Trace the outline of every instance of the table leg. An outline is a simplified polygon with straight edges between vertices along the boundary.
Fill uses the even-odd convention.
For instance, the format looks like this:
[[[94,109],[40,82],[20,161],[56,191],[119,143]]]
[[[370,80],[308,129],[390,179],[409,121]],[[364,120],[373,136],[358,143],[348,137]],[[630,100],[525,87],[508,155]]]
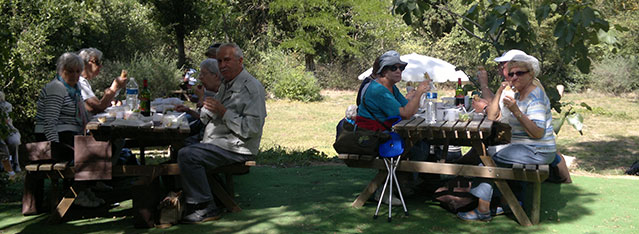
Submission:
[[[140,164],[142,165],[146,165],[145,162],[145,147],[139,147],[140,151]]]
[[[524,226],[531,226],[532,224],[530,220],[524,211],[514,195],[508,184],[505,180],[495,179],[494,181],[496,186],[501,192],[503,197],[513,212],[519,223]],[[473,143],[473,147],[480,156],[480,158],[484,165],[494,167],[497,166],[490,156],[487,155],[485,145],[479,140],[477,139],[472,141]]]
[[[387,176],[388,172],[384,170],[380,170],[373,180],[369,183],[367,187],[365,188],[351,205],[353,207],[354,207],[358,208],[363,206],[364,204],[377,189],[380,184],[384,181]]]

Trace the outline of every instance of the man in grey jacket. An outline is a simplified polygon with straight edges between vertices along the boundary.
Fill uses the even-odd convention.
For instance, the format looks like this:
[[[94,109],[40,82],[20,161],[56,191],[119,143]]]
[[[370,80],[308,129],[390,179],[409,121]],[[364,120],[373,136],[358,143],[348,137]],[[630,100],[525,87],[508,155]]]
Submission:
[[[236,44],[223,44],[218,51],[217,58],[224,81],[215,98],[206,98],[204,105],[200,112],[200,118],[206,127],[202,142],[185,147],[178,152],[178,161],[181,173],[183,189],[187,204],[186,214],[183,219],[186,224],[219,219],[221,212],[216,206],[207,181],[206,170],[213,169],[230,164],[252,160],[258,152],[266,113],[265,102],[265,92],[262,84],[243,68],[243,52]],[[208,88],[209,80],[201,79],[203,85]]]

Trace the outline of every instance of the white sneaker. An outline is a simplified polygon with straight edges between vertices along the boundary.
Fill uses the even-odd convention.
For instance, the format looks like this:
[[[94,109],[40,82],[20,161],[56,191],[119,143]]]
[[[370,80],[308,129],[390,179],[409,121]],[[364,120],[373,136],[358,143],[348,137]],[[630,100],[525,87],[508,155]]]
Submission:
[[[399,199],[395,196],[393,196],[391,204],[394,206],[398,206],[402,204],[400,199]],[[388,204],[388,196],[389,190],[387,189],[384,194],[382,202],[385,204]],[[379,201],[381,194],[381,192],[382,188],[380,188],[376,191],[375,196],[375,200],[378,201]]]

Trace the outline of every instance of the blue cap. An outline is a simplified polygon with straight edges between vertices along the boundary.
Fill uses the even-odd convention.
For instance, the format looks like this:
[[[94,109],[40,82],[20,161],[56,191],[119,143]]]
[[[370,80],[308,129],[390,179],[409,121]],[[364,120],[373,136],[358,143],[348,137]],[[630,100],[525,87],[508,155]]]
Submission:
[[[400,135],[394,132],[390,132],[389,135],[390,133],[391,138],[387,141],[379,145],[379,153],[381,157],[395,157],[401,155],[404,151],[404,146],[403,141],[400,136]]]

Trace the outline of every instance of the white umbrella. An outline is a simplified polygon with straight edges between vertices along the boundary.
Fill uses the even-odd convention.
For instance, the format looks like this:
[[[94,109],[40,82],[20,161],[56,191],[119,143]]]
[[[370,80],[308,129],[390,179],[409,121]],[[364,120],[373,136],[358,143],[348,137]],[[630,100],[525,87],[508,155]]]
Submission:
[[[468,81],[468,77],[462,70],[456,70],[455,66],[443,60],[427,56],[414,53],[401,56],[401,60],[408,63],[405,70],[402,73],[402,80],[407,81],[420,82],[424,80],[424,73],[428,73],[431,79],[435,82],[457,81],[459,77],[463,81]],[[361,81],[372,73],[372,67],[357,77]]]

